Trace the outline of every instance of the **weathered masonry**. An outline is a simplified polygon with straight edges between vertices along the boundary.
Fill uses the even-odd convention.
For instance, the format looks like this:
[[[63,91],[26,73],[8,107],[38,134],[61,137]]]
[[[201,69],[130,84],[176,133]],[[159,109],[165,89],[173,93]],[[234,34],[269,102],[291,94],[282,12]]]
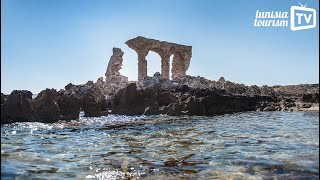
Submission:
[[[161,71],[162,79],[169,79],[170,60],[170,56],[173,54],[174,55],[172,63],[172,68],[171,75],[172,73],[171,79],[175,79],[178,77],[184,76],[189,67],[192,54],[192,46],[189,46],[172,43],[169,42],[150,39],[140,36],[135,38],[127,41],[126,44],[131,48],[137,52],[138,56],[138,81],[143,80],[147,75],[147,62],[146,57],[149,51],[153,51],[159,54],[161,58]]]

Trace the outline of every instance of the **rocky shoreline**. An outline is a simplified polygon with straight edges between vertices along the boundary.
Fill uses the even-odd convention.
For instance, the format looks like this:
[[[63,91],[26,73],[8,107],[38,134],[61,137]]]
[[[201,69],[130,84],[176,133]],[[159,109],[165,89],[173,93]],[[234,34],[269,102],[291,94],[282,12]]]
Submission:
[[[97,117],[109,114],[134,115],[149,115],[166,114],[172,116],[188,115],[209,116],[239,112],[250,111],[319,111],[319,84],[310,84],[268,87],[270,86],[247,86],[227,81],[222,78],[218,81],[214,81],[208,80],[202,77],[186,76],[172,81],[168,80],[162,81],[160,73],[156,73],[153,77],[149,77],[138,83],[129,83],[123,88],[119,88],[113,95],[107,95],[103,88],[108,85],[102,83],[100,78],[96,83],[90,81],[83,85],[78,85],[68,84],[63,90],[47,89],[40,92],[36,98],[32,99],[32,92],[25,90],[15,90],[9,95],[5,95],[1,92],[1,124],[20,122],[42,122],[49,123],[56,122],[60,120],[74,120],[79,118],[80,111],[84,111],[84,115],[88,117]]]
[[[133,115],[150,115],[165,114],[173,116],[188,115],[210,116],[231,113],[249,111],[288,111],[311,110],[319,111],[319,84],[310,84],[279,86],[263,86],[259,87],[255,85],[248,86],[228,81],[222,77],[217,81],[207,79],[203,77],[185,75],[190,63],[192,47],[145,38],[140,36],[131,40],[127,41],[128,46],[136,50],[138,54],[138,82],[129,82],[127,77],[120,74],[124,52],[118,48],[113,48],[113,53],[109,61],[105,76],[105,81],[103,77],[98,78],[96,82],[90,81],[82,85],[76,85],[69,83],[65,88],[58,91],[55,89],[46,89],[40,92],[36,98],[32,99],[32,92],[25,90],[13,90],[10,95],[5,95],[1,92],[1,124],[20,122],[42,122],[49,123],[56,122],[60,120],[74,120],[79,118],[80,111],[84,111],[84,116],[91,117],[98,117],[110,114]],[[152,50],[157,52],[162,58],[162,75],[158,72],[152,77],[146,76],[147,69],[145,56]],[[172,72],[172,80],[169,80],[169,56],[174,54]]]

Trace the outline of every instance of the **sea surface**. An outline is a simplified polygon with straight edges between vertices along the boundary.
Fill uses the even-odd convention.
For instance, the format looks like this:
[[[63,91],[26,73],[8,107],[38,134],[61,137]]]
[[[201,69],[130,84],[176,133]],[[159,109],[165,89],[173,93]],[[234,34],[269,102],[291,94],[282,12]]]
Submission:
[[[77,121],[61,121],[53,124],[35,123],[19,123],[1,126],[1,179],[319,179],[319,112],[248,112],[210,117],[173,117],[161,115],[157,116],[126,116],[112,115],[96,118],[88,118],[82,117]]]

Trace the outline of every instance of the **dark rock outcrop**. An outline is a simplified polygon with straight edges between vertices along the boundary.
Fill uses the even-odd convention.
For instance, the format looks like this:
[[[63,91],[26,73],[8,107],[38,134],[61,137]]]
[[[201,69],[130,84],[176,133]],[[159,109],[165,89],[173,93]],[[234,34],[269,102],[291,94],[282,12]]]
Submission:
[[[303,94],[301,98],[302,103],[303,102],[312,103],[319,103],[319,93],[306,93],[308,94]]]
[[[85,116],[90,117],[98,117],[103,115],[102,112],[106,110],[107,103],[105,98],[100,98],[94,95],[96,94],[89,92],[87,92],[83,97],[83,104],[82,108],[85,114]]]
[[[281,105],[283,111],[284,110],[299,110],[300,108],[319,107],[319,84],[300,84],[302,85],[297,85],[277,86],[273,86],[272,88],[275,92],[275,94],[277,97]],[[285,103],[282,101],[285,100]]]
[[[7,100],[2,104],[1,105],[1,124],[7,123],[20,122],[34,121],[37,119],[36,110],[33,108],[32,103],[32,94],[30,91],[24,90],[14,90],[7,98]]]
[[[3,94],[2,92],[1,95],[1,104],[2,104],[6,101],[8,96]]]
[[[71,93],[64,93],[64,91],[60,91],[58,97],[57,101],[60,111],[62,121],[63,120],[67,120],[78,119],[79,117],[80,110],[81,106],[81,102],[80,100],[75,94]]]
[[[125,88],[120,90],[114,97],[112,103],[112,113],[119,114],[133,115],[150,114],[186,115],[212,115],[255,110],[259,108],[263,110],[269,104],[274,104],[277,102],[277,98],[273,96],[260,96],[254,95],[250,96],[231,94],[226,91],[213,88],[211,89],[196,89],[190,88],[186,85],[179,87],[180,88],[167,89],[157,86],[149,87],[145,89],[137,89],[136,84],[130,84]],[[278,109],[278,106],[274,107]],[[270,108],[265,110],[271,110]]]
[[[58,96],[58,94],[56,90],[54,89],[48,89],[41,91],[32,103],[33,106],[37,113],[37,118],[39,118],[39,121],[44,122],[48,122],[48,123],[57,121],[62,118],[61,117],[60,114],[60,110],[57,102]]]
[[[1,124],[5,123],[34,121],[50,123],[60,120],[65,120],[78,119],[80,110],[84,111],[85,116],[96,117],[106,115],[109,109],[113,114],[132,115],[143,115],[166,114],[175,116],[178,115],[200,115],[208,116],[246,111],[294,111],[314,107],[319,107],[319,84],[308,85],[273,86],[275,87],[263,86],[259,87],[254,85],[248,86],[227,81],[222,78],[218,81],[211,81],[201,77],[196,77],[188,76],[180,77],[173,81],[167,80],[163,81],[160,74],[156,73],[153,77],[148,77],[144,80],[137,83],[132,83],[121,89],[107,99],[104,90],[106,85],[103,80],[103,78],[99,78],[97,82],[89,81],[85,84],[79,85],[68,84],[65,89],[58,92],[54,89],[48,89],[44,90],[34,99],[32,99],[32,93],[28,91],[14,91],[8,96],[1,94]]]
[[[122,114],[133,115],[143,114],[145,110],[145,104],[144,98],[141,92],[137,90],[137,87],[135,83],[131,83],[126,87],[118,91],[118,93],[113,97],[112,102],[112,113],[118,114]]]

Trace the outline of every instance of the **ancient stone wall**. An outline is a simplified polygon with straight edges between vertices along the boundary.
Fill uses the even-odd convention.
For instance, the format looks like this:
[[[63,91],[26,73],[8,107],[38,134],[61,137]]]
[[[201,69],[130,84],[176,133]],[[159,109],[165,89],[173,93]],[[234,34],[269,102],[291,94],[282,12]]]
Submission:
[[[159,54],[161,58],[161,73],[162,79],[169,79],[170,61],[170,57],[172,54],[174,55],[172,64],[171,79],[175,79],[179,77],[185,76],[187,71],[189,67],[192,54],[192,46],[187,46],[153,39],[149,39],[141,36],[135,38],[127,41],[126,44],[137,52],[138,56],[138,81],[141,81],[147,77],[147,62],[146,57],[149,51],[153,51]]]
[[[120,71],[122,67],[123,56],[124,52],[119,48],[113,48],[113,54],[110,59],[108,65],[105,75],[106,79],[106,94],[112,94],[116,92],[118,90],[125,87],[129,82],[128,83],[128,78],[120,74],[119,70]]]
[[[110,59],[108,65],[105,75],[107,77],[115,76],[119,76],[120,74],[120,72],[119,72],[121,69],[123,59],[122,57],[124,53],[120,48],[113,48],[113,54]]]

